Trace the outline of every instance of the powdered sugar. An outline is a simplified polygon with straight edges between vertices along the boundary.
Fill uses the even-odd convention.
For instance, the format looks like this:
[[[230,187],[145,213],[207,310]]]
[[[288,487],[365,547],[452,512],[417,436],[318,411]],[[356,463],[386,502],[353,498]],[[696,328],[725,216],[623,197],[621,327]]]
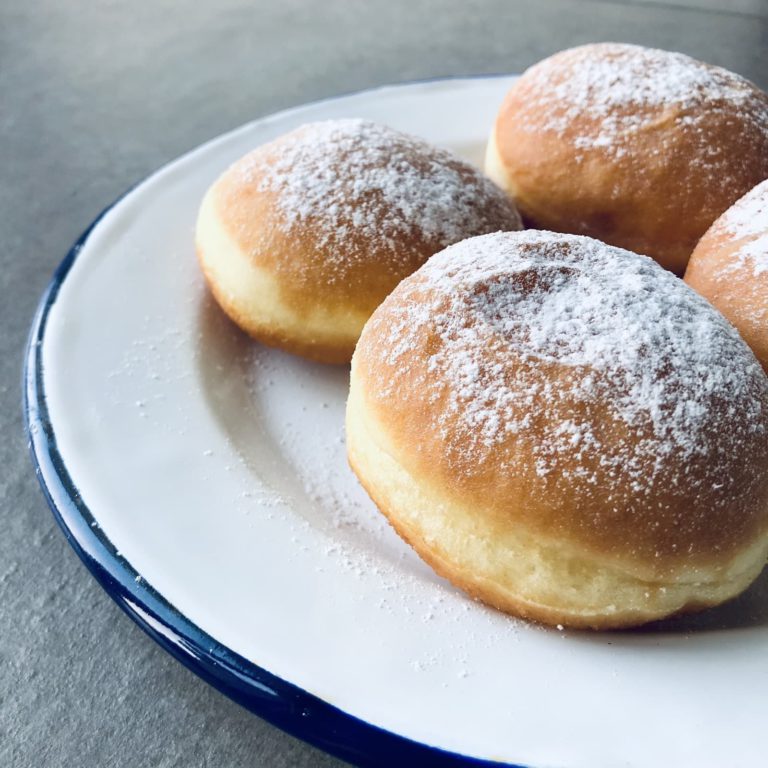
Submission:
[[[701,120],[709,120],[715,111],[757,124],[768,134],[768,99],[749,81],[724,69],[703,63],[682,54],[630,45],[606,43],[575,48],[557,55],[558,66],[553,66],[550,59],[533,67],[525,75],[530,87],[529,121],[523,121],[523,127],[560,133],[572,131],[574,145],[580,149],[599,149],[617,156],[632,152],[632,145],[638,132],[651,129],[670,119],[678,127],[695,132]],[[718,146],[710,146],[713,156],[718,154]],[[542,125],[542,115],[549,116]]]
[[[698,295],[651,260],[584,237],[529,231],[488,235],[459,243],[435,256],[388,300],[386,343],[379,352],[393,377],[380,396],[386,400],[411,373],[407,367],[408,355],[433,334],[440,340],[429,357],[424,379],[409,379],[408,390],[423,392],[430,401],[442,403],[437,428],[449,448],[462,446],[458,454],[477,465],[487,452],[513,434],[524,437],[535,421],[540,435],[531,447],[539,476],[557,470],[563,462],[588,482],[595,480],[594,462],[611,471],[628,473],[639,492],[653,484],[654,474],[672,453],[682,462],[714,452],[724,459],[723,444],[766,433],[768,380],[734,329]],[[630,439],[617,444],[616,435],[627,433]],[[604,449],[606,434],[613,447]]]
[[[342,274],[345,260],[370,259],[371,247],[394,262],[411,258],[412,242],[425,244],[429,254],[466,237],[503,229],[520,229],[521,223],[514,206],[507,196],[477,169],[447,151],[432,146],[415,137],[366,120],[346,119],[310,123],[251,154],[237,166],[245,181],[275,195],[279,216],[269,223],[288,233],[301,231],[314,237],[328,265]]]
[[[734,266],[748,264],[756,277],[768,271],[768,179],[755,188],[726,212],[718,223],[718,229],[726,231],[734,239],[743,241],[735,255]]]

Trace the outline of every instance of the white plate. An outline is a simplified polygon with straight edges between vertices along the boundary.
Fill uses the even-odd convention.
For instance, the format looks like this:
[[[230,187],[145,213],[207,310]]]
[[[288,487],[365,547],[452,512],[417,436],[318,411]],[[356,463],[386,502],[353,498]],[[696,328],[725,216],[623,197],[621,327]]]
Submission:
[[[27,416],[44,489],[75,546],[105,586],[151,634],[207,679],[278,724],[360,764],[385,765],[402,758],[422,765],[472,762],[419,744],[461,755],[533,766],[730,766],[763,764],[768,750],[768,586],[766,578],[731,607],[642,632],[598,634],[552,631],[517,621],[472,602],[436,576],[392,533],[357,484],[345,461],[343,416],[348,370],[316,365],[261,347],[235,330],[208,298],[194,257],[193,228],[201,195],[227,165],[252,148],[308,120],[360,116],[415,133],[479,163],[487,131],[510,78],[431,82],[380,89],[306,106],[254,122],[173,162],[126,195],[100,219],[62,267],[44,301],[33,333],[28,363]]]

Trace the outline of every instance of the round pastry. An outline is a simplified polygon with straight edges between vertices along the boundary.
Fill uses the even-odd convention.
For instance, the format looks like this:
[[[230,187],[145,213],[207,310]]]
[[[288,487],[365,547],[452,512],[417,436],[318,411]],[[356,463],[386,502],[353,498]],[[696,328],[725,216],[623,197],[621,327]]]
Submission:
[[[680,54],[622,44],[605,43],[582,46],[556,54],[527,70],[513,85],[501,107],[487,147],[486,172],[513,195],[526,222],[532,227],[593,236],[606,242],[650,256],[681,276],[694,246],[715,218],[768,174],[768,96],[749,81],[733,73]]]
[[[417,138],[369,121],[350,119],[307,124],[253,151],[227,170],[206,193],[199,215],[196,236],[198,257],[216,300],[238,325],[260,341],[322,362],[348,362],[366,319],[395,286],[443,247],[473,235],[521,228],[519,214],[508,196],[470,164]]]
[[[768,379],[736,330],[697,293],[649,259],[586,237],[531,231],[480,236],[447,248],[397,287],[367,322],[353,358],[346,425],[349,460],[361,483],[395,528],[436,571],[473,596],[507,612],[553,624],[597,628],[625,627],[719,603],[740,593],[757,577],[768,557]]]
[[[768,374],[768,179],[742,198],[716,221],[700,241],[693,253],[685,274],[685,281],[714,305],[738,329]]]

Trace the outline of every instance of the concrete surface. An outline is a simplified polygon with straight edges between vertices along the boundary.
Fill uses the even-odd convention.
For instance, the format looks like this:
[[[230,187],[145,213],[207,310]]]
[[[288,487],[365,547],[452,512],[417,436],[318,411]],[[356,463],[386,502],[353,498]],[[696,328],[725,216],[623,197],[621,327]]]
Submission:
[[[71,2],[4,0],[0,6],[0,329],[0,416],[3,438],[0,451],[0,766],[46,767],[207,766],[332,766],[341,764],[264,723],[208,687],[158,648],[114,606],[78,561],[54,523],[36,483],[27,453],[20,409],[20,371],[25,337],[36,303],[58,261],[92,218],[131,184],[194,145],[260,115],[304,101],[383,84],[434,76],[518,71],[557,49],[591,40],[622,40],[681,50],[745,74],[768,87],[768,1],[682,0],[678,3],[557,0],[416,0],[360,2],[353,0],[224,0],[220,2]]]

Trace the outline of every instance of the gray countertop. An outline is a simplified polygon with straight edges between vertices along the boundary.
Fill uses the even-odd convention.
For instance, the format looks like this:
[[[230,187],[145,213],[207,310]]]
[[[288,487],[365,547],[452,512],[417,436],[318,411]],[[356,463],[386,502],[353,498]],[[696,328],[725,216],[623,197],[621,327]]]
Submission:
[[[102,0],[94,3],[6,0],[0,6],[0,228],[2,247],[0,338],[2,444],[0,448],[0,766],[225,766],[330,766],[342,763],[284,734],[232,703],[175,662],[125,617],[88,574],[56,526],[36,482],[23,433],[19,381],[24,344],[36,302],[70,244],[104,206],[158,166],[207,139],[258,116],[306,101],[383,84],[444,75],[514,72],[563,47],[595,40],[622,40],[679,50],[742,73],[768,87],[768,0],[680,0],[676,3],[557,0],[411,0],[360,2],[353,0],[228,0],[205,2]]]

